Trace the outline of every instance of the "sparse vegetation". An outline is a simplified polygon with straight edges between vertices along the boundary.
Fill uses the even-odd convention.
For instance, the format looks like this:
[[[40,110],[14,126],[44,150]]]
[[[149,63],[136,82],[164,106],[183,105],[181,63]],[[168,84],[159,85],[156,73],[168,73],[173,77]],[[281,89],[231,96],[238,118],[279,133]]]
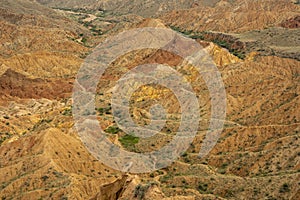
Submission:
[[[113,134],[117,134],[120,130],[121,129],[115,126],[112,126],[108,127],[105,131],[105,132]]]
[[[227,163],[223,163],[219,169],[218,167],[218,173],[223,174],[225,174],[227,170],[226,169],[228,165]]]
[[[176,196],[199,199],[292,199],[298,182],[299,135],[299,76],[298,30],[292,27],[298,25],[299,20],[293,16],[298,7],[292,4],[274,0],[260,2],[248,0],[247,4],[236,7],[235,2],[231,0],[218,4],[218,12],[213,12],[216,0],[210,1],[209,15],[205,14],[206,7],[195,3],[182,10],[176,10],[181,3],[176,0],[176,8],[166,14],[164,10],[170,1],[159,1],[162,5],[150,8],[161,7],[163,11],[157,17],[151,14],[151,19],[132,14],[123,15],[115,11],[103,11],[115,6],[124,10],[127,3],[133,11],[137,9],[136,1],[97,2],[95,8],[90,9],[93,5],[78,1],[52,1],[48,0],[28,1],[7,1],[0,7],[2,11],[0,23],[3,42],[0,58],[1,62],[1,109],[2,117],[0,121],[0,173],[3,177],[0,183],[0,199],[35,199],[82,199],[101,198],[104,191],[108,197],[141,200],[146,198],[156,200],[160,193],[167,198],[172,199]],[[76,74],[81,64],[88,55],[93,53],[94,46],[109,37],[133,27],[171,25],[172,29],[190,38],[194,39],[210,53],[217,66],[226,89],[226,119],[213,118],[213,113],[221,104],[213,109],[211,99],[218,100],[219,94],[219,84],[209,81],[215,71],[200,71],[188,61],[194,58],[188,56],[186,61],[174,52],[147,48],[125,53],[108,65],[95,91],[95,110],[80,110],[88,119],[93,115],[104,129],[108,140],[115,144],[118,148],[102,149],[112,157],[117,156],[119,147],[127,151],[146,154],[161,149],[169,144],[177,150],[167,150],[162,162],[154,155],[152,165],[160,169],[151,173],[126,175],[102,164],[94,151],[97,144],[89,145],[85,139],[90,139],[77,131],[87,131],[72,121],[71,93]],[[140,126],[147,126],[153,118],[151,110],[152,104],[160,104],[165,108],[167,120],[160,133],[148,138],[139,138],[132,134],[127,134],[119,128],[116,121],[124,115],[122,110],[113,110],[109,103],[117,81],[136,66],[150,63],[159,63],[169,65],[183,76],[183,80],[190,84],[192,89],[199,101],[200,113],[199,130],[190,147],[176,160],[171,159],[171,155],[177,155],[179,149],[184,149],[181,145],[172,143],[176,133],[183,131],[180,123],[184,109],[174,93],[163,87],[142,86],[133,92],[130,98],[128,109],[133,121]],[[205,150],[205,138],[216,137],[209,127],[216,122],[224,123],[218,143],[214,147],[205,157],[199,157],[199,151]],[[72,9],[63,9],[53,12],[51,6],[62,4]],[[139,12],[144,13],[143,6],[151,6],[153,1],[139,4]],[[157,78],[166,76],[173,80],[172,76],[163,73],[164,68],[157,68],[162,71]],[[216,95],[211,95],[210,86],[216,86]],[[173,40],[165,47],[173,47],[177,41]],[[189,52],[194,46],[180,46]],[[164,166],[164,161],[173,161],[168,167]],[[83,83],[92,77],[86,73]],[[230,21],[222,26],[218,20]],[[151,180],[156,183],[158,187],[151,187]],[[48,2],[52,5],[46,7],[41,5]],[[192,108],[188,101],[184,101],[185,105]],[[160,82],[153,79],[153,85]],[[189,14],[196,16],[193,20]],[[238,57],[245,60],[240,60],[231,55]],[[269,28],[268,22],[274,27]],[[188,4],[194,1],[184,1]]]
[[[182,30],[181,28],[173,26],[170,26],[170,28],[177,32],[181,33],[193,39],[198,39],[206,41],[210,41],[220,46],[220,47],[228,49],[229,52],[241,59],[245,59],[246,56],[245,53],[237,49],[232,48],[232,45],[227,42],[227,41],[219,39],[212,39],[212,40],[207,37],[206,34],[213,34],[209,32],[204,32],[200,33],[196,32],[195,34],[192,30]]]
[[[140,200],[144,199],[145,194],[149,188],[151,186],[149,185],[144,185],[138,184],[135,189],[134,192],[134,197],[139,199]]]
[[[0,145],[5,141],[13,136],[14,135],[8,132],[4,133],[0,133]]]
[[[198,191],[201,193],[206,193],[208,189],[208,184],[206,183],[202,183],[200,182],[198,186]]]
[[[281,193],[285,193],[290,191],[290,187],[288,183],[284,183],[280,188],[279,192]]]
[[[99,115],[107,114],[111,114],[111,106],[107,106],[109,107],[102,108],[102,107],[97,109],[97,110],[99,113]]]
[[[72,116],[72,108],[70,107],[66,108],[65,109],[62,113],[62,115],[67,116]]]
[[[83,37],[81,40],[81,42],[85,45],[86,45],[87,39],[88,38]]]
[[[137,144],[139,142],[139,138],[129,134],[126,134],[126,135],[120,138],[119,139],[120,143],[121,141],[122,146],[128,149],[132,149],[131,150],[136,149],[134,148],[135,144]]]

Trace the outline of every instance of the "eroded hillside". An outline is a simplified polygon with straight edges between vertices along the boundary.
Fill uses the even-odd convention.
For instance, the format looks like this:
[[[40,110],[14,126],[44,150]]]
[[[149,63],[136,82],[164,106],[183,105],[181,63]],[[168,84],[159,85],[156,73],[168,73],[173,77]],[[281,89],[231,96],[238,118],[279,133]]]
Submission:
[[[151,1],[142,3],[138,1],[115,1],[114,5],[107,1],[33,1],[23,0],[13,1],[1,0],[0,24],[1,28],[0,67],[0,199],[129,199],[137,200],[146,199],[298,199],[300,194],[299,186],[300,154],[300,86],[299,35],[298,19],[300,8],[298,4],[286,0],[248,1]],[[112,90],[118,79],[138,65],[153,63],[167,64],[180,73],[190,83],[197,95],[200,107],[200,129],[188,150],[170,166],[148,174],[137,174],[123,173],[109,168],[92,156],[81,141],[75,128],[72,113],[72,88],[78,71],[85,58],[99,42],[116,33],[135,27],[170,27],[188,37],[195,39],[211,56],[222,76],[226,91],[227,116],[224,122],[224,128],[217,144],[207,156],[199,159],[198,154],[210,121],[211,111],[210,95],[204,80],[193,66],[188,64],[180,57],[166,51],[151,49],[137,50],[121,56],[108,67],[98,85],[95,112],[102,128],[111,142],[123,149],[134,152],[148,152],[156,150],[169,142],[177,131],[181,113],[179,103],[175,95],[167,88],[155,85],[145,85],[134,92],[130,102],[130,110],[133,121],[142,126],[150,124],[151,114],[148,109],[154,104],[161,103],[168,112],[166,125],[159,134],[148,138],[131,137],[118,127],[112,114],[111,101]],[[145,16],[159,17],[159,19],[144,19]]]

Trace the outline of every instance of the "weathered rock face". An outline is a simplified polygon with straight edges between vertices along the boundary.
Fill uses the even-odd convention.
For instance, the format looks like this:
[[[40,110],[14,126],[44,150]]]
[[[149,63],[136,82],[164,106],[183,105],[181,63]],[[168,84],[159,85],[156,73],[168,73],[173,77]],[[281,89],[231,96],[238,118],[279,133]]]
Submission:
[[[79,34],[90,34],[88,30],[62,15],[52,10],[30,1],[25,0],[11,1],[1,0],[0,11],[0,27],[1,31],[0,38],[1,42],[0,49],[0,62],[5,70],[1,69],[2,74],[7,68],[32,78],[45,78],[74,76],[82,61],[80,57],[84,57],[89,49],[75,40],[79,38]]]
[[[81,57],[86,55],[88,48],[77,42],[73,41],[77,38],[79,33],[84,34],[90,34],[88,30],[62,15],[52,10],[30,1],[25,0],[11,1],[2,0],[0,7],[0,22],[1,32],[0,36],[1,40],[0,51],[1,100],[10,100],[14,98],[37,98],[60,99],[69,96],[72,89],[72,82],[71,77],[74,77],[83,61]]]
[[[170,166],[148,174],[131,175],[122,173],[105,166],[88,152],[75,132],[72,111],[71,95],[74,78],[85,56],[91,49],[87,43],[82,42],[82,34],[88,37],[92,34],[89,30],[48,8],[27,0],[0,0],[0,165],[0,199],[109,199],[134,200],[149,199],[153,200],[222,199],[299,199],[299,175],[300,165],[298,161],[300,147],[299,143],[300,107],[300,63],[297,59],[298,36],[299,6],[284,0],[249,1],[236,0],[196,2],[187,10],[175,10],[157,19],[144,19],[139,16],[122,16],[118,18],[108,18],[116,24],[127,21],[99,38],[90,39],[92,44],[110,35],[129,28],[156,27],[164,27],[171,25],[185,31],[203,34],[196,39],[212,57],[220,72],[226,88],[227,116],[224,122],[224,129],[218,142],[209,155],[203,158],[197,157],[211,117],[210,95],[204,80],[194,66],[189,65],[178,56],[166,51],[149,49],[134,51],[120,57],[109,66],[99,83],[96,99],[96,113],[100,124],[110,141],[127,151],[142,152],[154,151],[171,141],[178,128],[181,111],[178,100],[171,90],[162,86],[146,85],[138,89],[131,97],[131,118],[140,125],[149,124],[151,119],[150,106],[160,103],[165,107],[168,114],[168,120],[160,135],[148,138],[141,138],[137,141],[124,140],[125,133],[117,128],[111,110],[111,93],[112,89],[121,76],[138,65],[153,63],[167,64],[180,73],[186,81],[190,83],[199,99],[201,120],[199,123],[200,129],[188,151]],[[109,0],[95,5],[117,6],[116,13],[125,12],[132,8],[136,13],[143,12],[142,7],[163,13],[181,1],[171,1],[150,7],[157,1],[116,1],[111,5]],[[75,1],[59,1],[43,0],[47,5],[81,6]],[[96,16],[95,22],[107,23],[102,16],[80,12],[73,14],[85,19],[91,15]],[[189,0],[175,8],[189,8]],[[242,60],[233,50],[246,53]],[[245,32],[246,30],[261,29],[273,25],[277,27]],[[223,33],[223,31],[244,32],[240,34]],[[282,58],[286,55],[294,55],[294,59]],[[121,7],[129,3],[131,7]],[[91,0],[79,3],[95,2]],[[286,28],[279,28],[278,24]]]
[[[107,200],[120,199],[120,198],[126,187],[127,181],[129,181],[128,178],[128,176],[124,175],[124,176],[118,179],[113,182],[100,186],[100,192],[96,195],[97,196],[91,199],[93,200]]]
[[[5,175],[0,177],[1,187],[0,198],[7,198],[37,199],[41,197],[58,199],[67,197],[73,199],[88,199],[97,194],[102,185],[114,182],[121,174],[103,166],[100,162],[94,161],[93,157],[83,148],[81,142],[73,136],[56,128],[50,128],[38,134],[24,137],[8,144],[0,147],[1,162],[0,163],[0,173]],[[110,195],[108,190],[106,194]],[[110,174],[116,174],[113,176]]]
[[[221,1],[213,7],[209,7],[201,6],[186,10],[173,11],[161,17],[161,18],[166,24],[178,27],[184,30],[192,30],[200,32],[205,30],[224,32],[233,32],[238,33],[248,31],[250,30],[263,29],[267,27],[274,26],[292,17],[299,15],[300,7],[297,5],[287,0],[270,0],[264,1],[238,0],[233,2],[229,1]],[[278,13],[282,13],[279,16]]]
[[[9,98],[16,98],[29,99],[33,98],[37,99],[41,98],[54,99],[60,99],[69,97],[72,91],[73,85],[73,80],[69,79],[52,79],[48,80],[40,79],[30,79],[23,75],[8,69],[5,73],[0,76],[0,90],[1,88],[0,95],[2,100],[4,100],[4,97]]]
[[[38,51],[38,52],[19,54],[6,58],[0,59],[0,61],[4,68],[8,68],[19,73],[32,78],[49,78],[47,79],[56,78],[70,78],[75,76],[83,60],[77,56],[71,53],[66,53],[43,51]]]
[[[102,10],[106,11],[111,12],[118,15],[123,14],[130,14],[128,13],[139,15],[145,17],[152,17],[165,12],[176,9],[184,9],[192,7],[194,0],[188,0],[184,1],[180,0],[144,0],[146,1],[132,0],[90,0],[83,2],[79,0],[68,1],[60,0],[37,0],[42,4],[52,7],[66,8],[68,9],[72,8],[73,9],[83,8],[95,10]]]
[[[212,56],[213,60],[217,66],[223,67],[229,65],[230,65],[241,62],[241,61],[242,60],[228,52],[228,50],[220,47],[214,44],[215,43],[209,43],[211,44],[207,47],[206,48],[208,51]]]
[[[280,26],[286,28],[300,28],[300,16],[296,16],[296,17],[289,19],[288,20],[281,23]]]

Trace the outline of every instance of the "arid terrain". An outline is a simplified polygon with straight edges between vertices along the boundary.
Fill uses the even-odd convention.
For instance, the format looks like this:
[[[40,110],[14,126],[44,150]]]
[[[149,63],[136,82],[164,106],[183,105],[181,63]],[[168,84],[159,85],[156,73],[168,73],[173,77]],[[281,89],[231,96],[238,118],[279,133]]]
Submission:
[[[134,1],[108,0],[0,0],[0,200],[16,199],[29,200],[40,199],[143,200],[174,200],[235,199],[300,200],[300,2],[296,0],[171,0]],[[135,123],[144,126],[150,124],[151,114],[149,110],[152,105],[160,103],[167,111],[167,121],[160,134],[147,138],[140,138],[130,135],[118,127],[113,114],[111,102],[112,90],[122,76],[138,65],[156,63],[170,66],[184,77],[195,91],[200,108],[199,129],[189,149],[169,166],[150,173],[137,174],[122,172],[111,168],[95,158],[82,142],[74,125],[72,93],[77,74],[81,66],[99,43],[123,31],[146,27],[168,28],[200,44],[211,57],[220,72],[226,91],[226,117],[220,138],[210,153],[202,158],[198,155],[211,119],[211,98],[205,81],[192,65],[186,63],[183,58],[166,51],[154,49],[140,49],[121,56],[109,65],[98,84],[95,99],[95,113],[101,127],[110,141],[124,150],[139,153],[158,150],[171,141],[179,126],[181,110],[178,100],[170,89],[152,84],[143,86],[134,92],[130,100],[130,116]]]

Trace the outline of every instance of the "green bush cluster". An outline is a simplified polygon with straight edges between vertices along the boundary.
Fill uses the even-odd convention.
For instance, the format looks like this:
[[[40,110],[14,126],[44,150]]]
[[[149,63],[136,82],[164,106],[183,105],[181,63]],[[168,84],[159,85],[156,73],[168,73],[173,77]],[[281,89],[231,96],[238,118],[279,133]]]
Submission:
[[[105,131],[105,132],[113,134],[117,134],[120,130],[118,127],[114,126],[112,126],[108,127]]]
[[[119,140],[123,147],[128,148],[133,148],[135,144],[137,144],[139,142],[139,138],[129,134],[128,134],[120,138],[119,139]]]

